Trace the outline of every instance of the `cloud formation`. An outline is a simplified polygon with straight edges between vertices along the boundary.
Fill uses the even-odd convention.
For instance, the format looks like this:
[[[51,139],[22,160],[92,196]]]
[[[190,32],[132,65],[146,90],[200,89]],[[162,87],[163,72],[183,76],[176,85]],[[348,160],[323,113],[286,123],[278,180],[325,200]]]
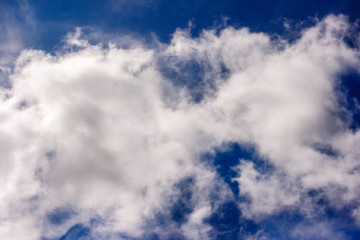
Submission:
[[[127,236],[142,237],[151,231],[163,238],[175,231],[190,239],[211,239],[211,227],[206,221],[221,203],[241,197],[247,200],[237,202],[244,217],[256,221],[288,209],[297,209],[305,217],[312,218],[318,210],[310,191],[317,191],[336,208],[351,206],[351,214],[354,221],[360,221],[360,192],[359,131],[350,129],[351,113],[341,104],[345,94],[339,90],[342,75],[360,70],[359,47],[349,46],[347,39],[351,38],[358,42],[359,36],[351,34],[351,25],[344,16],[329,15],[314,26],[303,30],[300,38],[293,42],[273,38],[267,34],[250,32],[247,28],[236,29],[228,27],[220,31],[206,30],[197,38],[193,38],[187,30],[176,30],[170,43],[154,49],[139,45],[124,50],[111,43],[108,47],[89,44],[81,35],[81,29],[67,35],[65,48],[54,55],[38,50],[23,50],[16,62],[14,72],[10,77],[12,88],[0,88],[0,147],[2,154],[0,165],[0,239],[23,239],[58,238],[78,222],[89,227],[94,238],[116,239]],[[263,171],[250,159],[241,159],[240,164],[234,168],[239,176],[233,179],[239,184],[239,196],[234,196],[212,165],[202,160],[201,156],[229,142],[254,145],[257,154],[273,168]],[[188,207],[188,212],[177,219],[169,217],[177,204],[182,208]],[[332,231],[329,223],[317,223],[325,235]],[[292,235],[301,237],[305,224],[294,229]]]

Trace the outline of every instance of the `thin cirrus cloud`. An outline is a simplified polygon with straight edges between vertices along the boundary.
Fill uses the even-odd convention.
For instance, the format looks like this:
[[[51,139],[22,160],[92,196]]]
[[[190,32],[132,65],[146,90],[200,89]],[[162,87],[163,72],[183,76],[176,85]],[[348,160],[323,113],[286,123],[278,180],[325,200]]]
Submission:
[[[354,44],[359,43],[359,37],[351,31],[353,26],[344,15],[329,15],[313,26],[302,30],[300,38],[292,42],[272,38],[263,32],[255,33],[246,28],[227,27],[221,30],[204,30],[198,38],[192,37],[187,30],[177,30],[168,45],[151,48],[140,44],[124,49],[110,43],[108,47],[91,44],[82,37],[80,28],[67,35],[63,49],[52,55],[40,50],[23,50],[14,64],[14,70],[9,77],[12,88],[1,88],[0,122],[0,147],[2,154],[0,165],[0,239],[58,239],[81,224],[88,230],[87,236],[96,239],[160,238],[169,239],[173,234],[189,239],[214,239],[221,234],[209,221],[224,203],[232,201],[241,212],[242,218],[261,225],[262,221],[285,211],[297,211],[305,221],[287,230],[290,239],[346,239],[346,233],[335,228],[336,223],[315,218],[320,214],[317,200],[321,197],[334,209],[349,208],[348,216],[358,229],[360,222],[360,198],[359,154],[360,132],[350,128],[352,113],[344,108],[343,100],[346,93],[339,90],[342,75],[359,72],[360,62],[358,46],[349,46],[348,42],[351,37]],[[202,159],[205,153],[213,157],[219,147],[225,147],[229,143],[253,146],[258,157],[271,167],[264,169],[250,158],[243,158],[231,168],[236,174],[230,181],[237,184],[239,191],[234,193],[212,164]],[[238,231],[239,237],[250,239],[272,239],[262,229],[250,232]],[[317,224],[308,224],[312,219]]]

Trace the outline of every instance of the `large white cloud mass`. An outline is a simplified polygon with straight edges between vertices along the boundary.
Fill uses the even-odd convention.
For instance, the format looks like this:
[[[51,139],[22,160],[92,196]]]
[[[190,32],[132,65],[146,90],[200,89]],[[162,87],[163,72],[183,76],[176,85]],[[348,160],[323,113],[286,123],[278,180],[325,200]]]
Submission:
[[[154,49],[139,45],[124,50],[112,44],[107,47],[89,44],[81,35],[80,29],[66,37],[67,45],[54,55],[38,50],[24,50],[16,61],[13,73],[9,77],[12,88],[0,88],[0,239],[33,239],[61,237],[75,223],[89,224],[99,218],[97,225],[92,223],[91,231],[94,238],[120,239],[122,235],[140,237],[151,229],[166,238],[166,232],[175,229],[190,239],[210,239],[211,226],[203,222],[215,209],[217,204],[231,197],[231,192],[221,180],[212,166],[201,160],[201,155],[229,142],[253,145],[260,156],[272,166],[271,171],[260,171],[250,159],[242,159],[236,168],[240,194],[248,200],[238,203],[244,216],[255,221],[288,208],[297,208],[304,216],[311,217],[317,210],[307,192],[318,189],[337,209],[352,203],[352,218],[360,223],[360,149],[360,132],[349,129],[349,113],[340,102],[345,94],[338,90],[342,75],[360,69],[359,47],[349,47],[346,41],[353,27],[344,16],[330,15],[302,32],[300,38],[293,42],[273,38],[265,33],[252,33],[247,28],[237,29],[228,27],[220,31],[206,30],[197,38],[192,38],[188,31],[179,30],[174,33],[171,43]],[[157,226],[151,225],[159,214],[165,216],[180,194],[179,183],[190,178],[192,212],[180,227],[176,225]],[[48,216],[60,211],[70,215],[59,224],[54,224]],[[187,67],[199,66],[200,74],[186,74]],[[302,233],[303,225],[294,229],[294,237]],[[186,81],[197,81],[193,87],[187,87]],[[332,149],[332,155],[320,148]],[[218,196],[216,202],[212,196],[215,190]],[[196,93],[201,96],[194,100]],[[328,225],[319,223],[322,228]]]

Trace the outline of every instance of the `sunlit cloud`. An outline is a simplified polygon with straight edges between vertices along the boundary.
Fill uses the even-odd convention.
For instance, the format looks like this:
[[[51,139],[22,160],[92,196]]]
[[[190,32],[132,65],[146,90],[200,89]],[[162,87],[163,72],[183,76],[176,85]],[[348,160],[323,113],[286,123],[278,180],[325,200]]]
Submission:
[[[351,32],[352,25],[344,15],[329,15],[312,26],[301,30],[300,38],[291,42],[246,28],[225,27],[220,30],[204,30],[199,37],[193,37],[188,29],[175,31],[170,43],[153,47],[137,42],[132,47],[122,48],[112,42],[107,45],[90,43],[79,27],[65,36],[64,46],[53,55],[42,50],[24,49],[13,64],[13,71],[5,71],[12,87],[0,89],[0,147],[1,151],[0,172],[0,239],[58,239],[76,224],[83,224],[95,239],[143,238],[155,234],[165,239],[175,232],[190,239],[212,239],[216,233],[208,220],[222,204],[231,201],[241,210],[243,218],[256,223],[287,210],[297,211],[306,219],[312,219],[319,212],[315,197],[320,195],[336,208],[348,207],[353,221],[359,221],[360,193],[359,150],[360,132],[351,128],[351,113],[343,104],[344,93],[339,88],[342,75],[357,73],[360,66],[359,49],[348,45],[347,38],[357,38]],[[235,195],[210,162],[203,160],[206,153],[212,158],[222,146],[225,150],[228,143],[253,146],[256,155],[271,167],[262,169],[253,159],[239,159],[239,163],[231,168],[237,175],[230,180],[239,185],[239,194]],[[313,237],[346,236],[333,229],[334,223],[318,221],[315,225],[300,224],[290,231],[293,237],[301,237],[306,230]],[[260,230],[247,238],[262,239]]]

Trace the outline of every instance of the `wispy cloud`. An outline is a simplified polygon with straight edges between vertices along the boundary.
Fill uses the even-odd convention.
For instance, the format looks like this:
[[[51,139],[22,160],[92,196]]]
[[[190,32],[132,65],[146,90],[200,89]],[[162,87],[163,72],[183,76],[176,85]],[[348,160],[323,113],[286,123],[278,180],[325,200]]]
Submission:
[[[7,77],[12,70],[13,63],[20,53],[25,47],[24,40],[29,34],[30,31],[36,27],[36,22],[32,8],[29,5],[26,0],[22,1],[16,1],[5,3],[0,4],[0,72],[0,86],[7,86],[9,83]]]

